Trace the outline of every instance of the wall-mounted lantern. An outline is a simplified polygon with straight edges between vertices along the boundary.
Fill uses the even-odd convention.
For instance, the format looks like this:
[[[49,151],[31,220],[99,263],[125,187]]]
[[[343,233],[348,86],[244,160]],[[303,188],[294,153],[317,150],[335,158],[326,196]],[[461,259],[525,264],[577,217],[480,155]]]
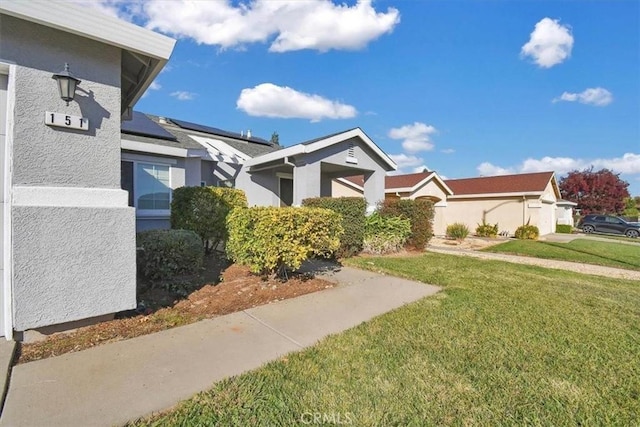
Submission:
[[[74,99],[76,87],[82,82],[70,72],[68,63],[65,63],[64,70],[60,72],[53,75],[52,78],[57,80],[60,96],[62,100],[66,101],[66,105],[68,106],[70,101]]]

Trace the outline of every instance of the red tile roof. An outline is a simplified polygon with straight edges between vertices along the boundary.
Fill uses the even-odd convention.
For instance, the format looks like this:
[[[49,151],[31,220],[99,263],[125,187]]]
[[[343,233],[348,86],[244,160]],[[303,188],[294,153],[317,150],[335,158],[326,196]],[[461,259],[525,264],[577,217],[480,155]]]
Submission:
[[[445,180],[444,182],[449,186],[455,195],[487,194],[494,193],[512,193],[535,192],[542,192],[546,187],[553,176],[554,172],[542,172],[536,173],[509,175]]]
[[[429,170],[425,172],[399,175],[391,175],[385,177],[385,189],[411,188],[419,183],[432,174]]]
[[[365,186],[364,185],[364,176],[362,175],[357,175],[359,176],[354,176],[346,177],[342,178],[352,183],[361,187]]]

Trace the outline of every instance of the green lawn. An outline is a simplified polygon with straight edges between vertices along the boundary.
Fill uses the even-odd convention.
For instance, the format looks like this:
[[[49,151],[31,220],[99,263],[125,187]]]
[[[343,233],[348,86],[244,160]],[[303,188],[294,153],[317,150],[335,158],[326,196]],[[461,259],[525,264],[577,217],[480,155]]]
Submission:
[[[640,245],[631,245],[583,239],[577,239],[567,243],[561,243],[541,241],[515,240],[485,248],[484,251],[490,252],[515,254],[542,258],[600,265],[635,270],[640,270]]]
[[[631,238],[621,235],[607,234],[603,234],[595,233],[597,234],[592,234],[592,236],[600,238],[606,238],[606,239],[622,241],[640,244],[640,239],[635,238]]]
[[[304,425],[315,412],[331,419],[360,426],[493,425],[553,425],[557,426],[594,425],[639,425],[640,413],[640,283],[500,262],[431,253],[416,257],[357,258],[346,261],[350,265],[379,270],[443,286],[444,291],[324,340],[314,347],[223,382],[185,402],[159,418],[140,421],[132,425],[178,425],[184,426],[225,425]]]

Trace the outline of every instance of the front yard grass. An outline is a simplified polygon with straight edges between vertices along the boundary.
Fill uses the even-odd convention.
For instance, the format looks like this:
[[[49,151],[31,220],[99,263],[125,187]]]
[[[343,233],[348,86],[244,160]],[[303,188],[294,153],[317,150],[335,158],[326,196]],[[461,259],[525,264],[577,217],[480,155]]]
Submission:
[[[640,420],[640,283],[628,280],[612,279],[495,261],[430,253],[418,257],[352,258],[345,263],[443,286],[443,292],[376,318],[342,334],[335,335],[302,352],[291,354],[252,372],[223,381],[159,417],[137,421],[134,425],[306,425],[314,414],[353,425],[515,425],[637,425]]]
[[[483,249],[487,252],[503,253],[574,262],[600,265],[633,270],[640,270],[640,246],[583,239],[577,239],[567,243],[562,243],[541,241],[519,240],[511,241]]]

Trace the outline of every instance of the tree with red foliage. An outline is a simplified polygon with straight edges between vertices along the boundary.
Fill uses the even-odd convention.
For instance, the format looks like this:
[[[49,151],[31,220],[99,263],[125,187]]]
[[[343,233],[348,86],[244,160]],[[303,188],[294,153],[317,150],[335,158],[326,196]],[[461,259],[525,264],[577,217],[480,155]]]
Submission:
[[[574,170],[568,173],[566,177],[561,178],[559,185],[560,191],[563,199],[577,203],[577,209],[580,209],[582,214],[596,213],[605,214],[621,214],[625,207],[624,199],[630,196],[627,189],[630,184],[620,178],[619,175],[608,169],[604,169],[594,172],[593,167],[581,171]]]

